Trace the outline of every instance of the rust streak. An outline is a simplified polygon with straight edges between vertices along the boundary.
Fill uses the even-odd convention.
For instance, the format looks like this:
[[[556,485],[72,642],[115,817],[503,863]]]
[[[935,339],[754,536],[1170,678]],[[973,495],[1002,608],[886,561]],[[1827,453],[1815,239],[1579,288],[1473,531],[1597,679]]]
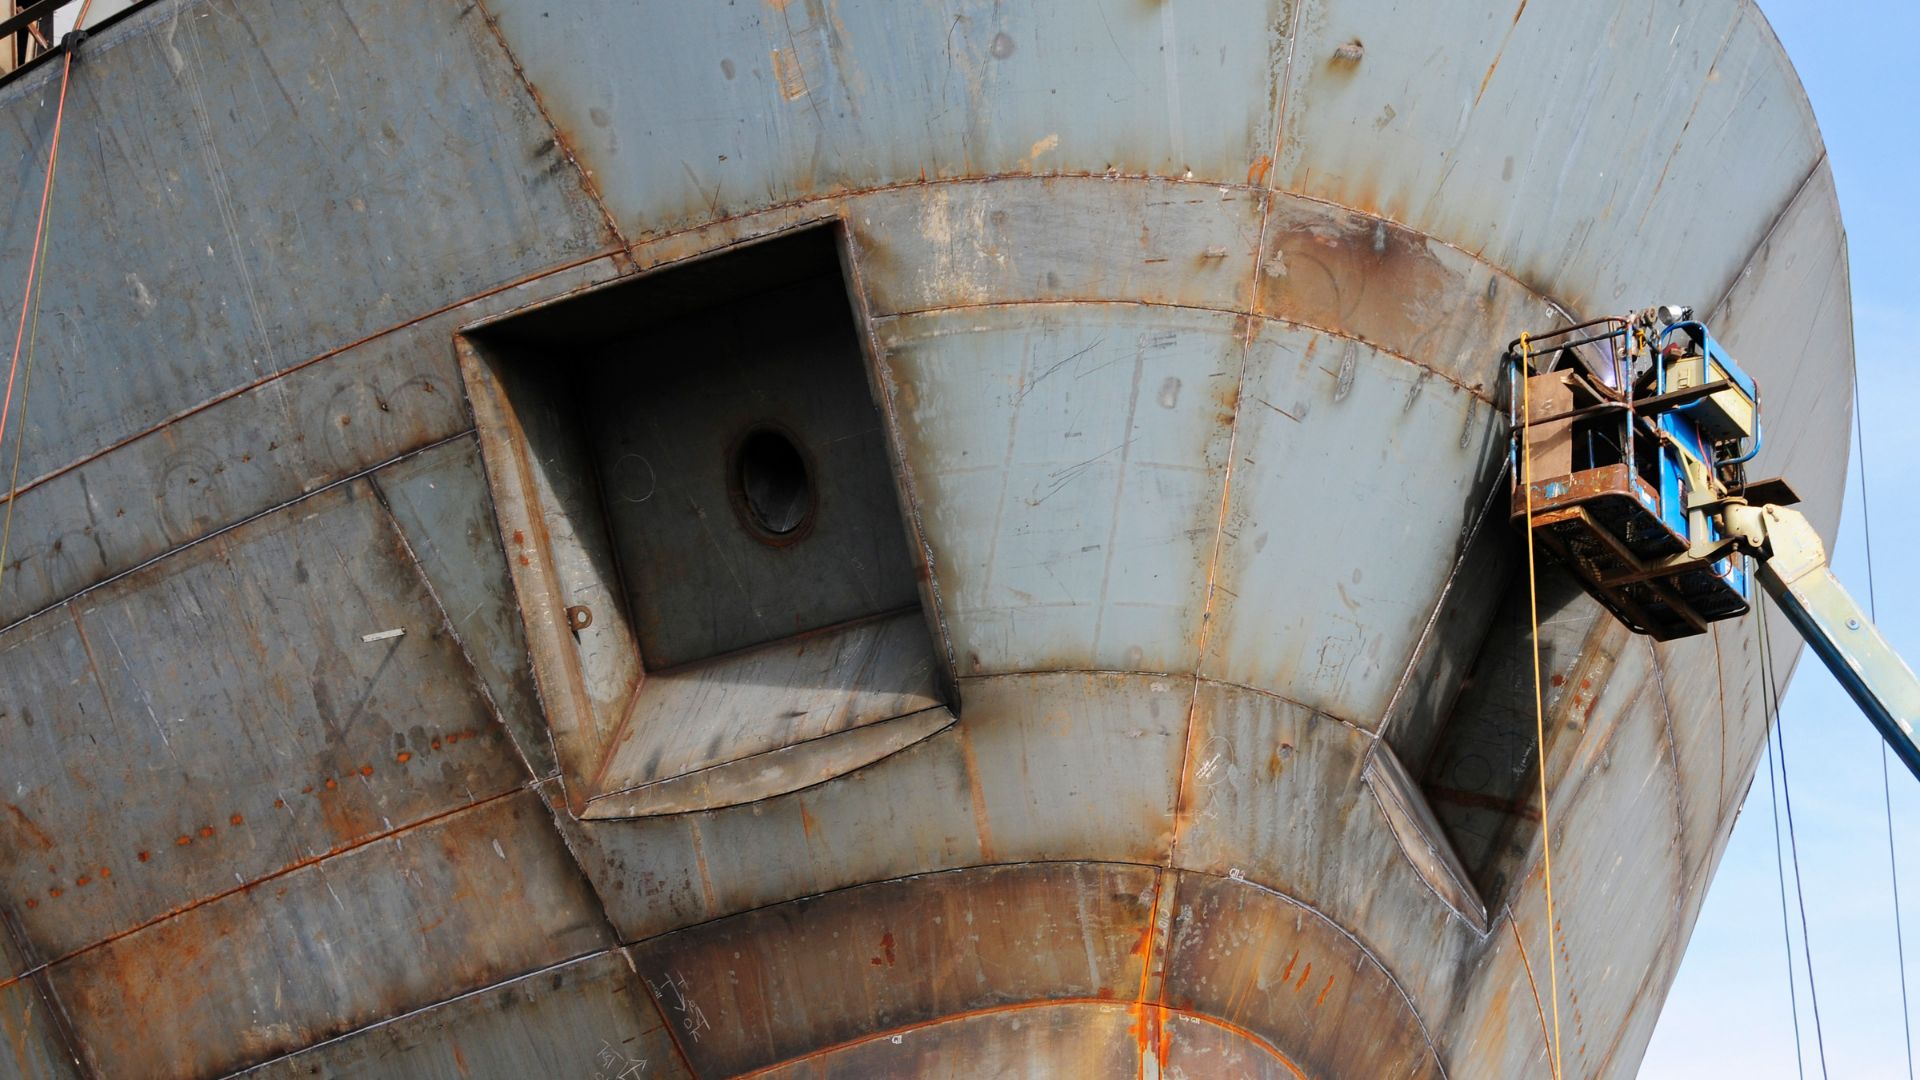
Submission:
[[[1140,1080],[1144,1080],[1148,1037],[1147,1024],[1148,1007],[1147,999],[1154,959],[1153,944],[1158,925],[1158,913],[1163,889],[1164,873],[1156,873],[1153,880],[1153,894],[1147,921],[1142,932],[1142,938],[1134,950],[1142,959],[1141,974],[1133,1005],[1129,1009],[1135,1020],[1132,1030],[1137,1040],[1137,1063]]]
[[[1484,76],[1474,99],[1474,107],[1478,106],[1499,64],[1515,28],[1529,1],[1521,0],[1501,44]]]
[[[5,806],[21,829],[25,831],[35,846],[43,850],[50,850],[54,845],[53,841],[19,806],[8,802]]]
[[[958,727],[962,755],[966,774],[973,817],[982,859],[990,862],[995,860],[993,836],[980,773],[970,735],[970,727],[963,722]]]

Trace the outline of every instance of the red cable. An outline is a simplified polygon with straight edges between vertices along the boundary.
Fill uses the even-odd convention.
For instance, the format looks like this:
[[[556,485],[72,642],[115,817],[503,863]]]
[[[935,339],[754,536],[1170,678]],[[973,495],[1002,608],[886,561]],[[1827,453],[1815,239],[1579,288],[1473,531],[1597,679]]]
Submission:
[[[70,50],[65,57],[47,168],[27,275],[27,281],[3,398],[0,398],[0,444],[4,441],[27,322],[33,297],[38,262],[41,252],[64,113],[64,107],[72,66],[73,57]]]
[[[27,323],[36,288],[38,263],[42,252],[58,149],[63,128],[64,109],[73,63],[73,52],[69,48],[64,58],[59,95],[33,244],[28,267],[26,287],[3,397],[0,397],[0,443],[4,442]],[[75,21],[74,32],[83,30],[92,0],[84,0]]]

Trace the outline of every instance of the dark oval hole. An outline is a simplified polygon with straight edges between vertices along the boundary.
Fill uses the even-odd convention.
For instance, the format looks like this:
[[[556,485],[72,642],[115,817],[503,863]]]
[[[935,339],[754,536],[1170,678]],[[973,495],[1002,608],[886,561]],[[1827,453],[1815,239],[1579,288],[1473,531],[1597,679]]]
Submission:
[[[804,458],[792,441],[779,431],[764,428],[749,432],[737,451],[736,481],[747,518],[753,527],[773,537],[787,537],[805,525],[813,504],[813,493]]]

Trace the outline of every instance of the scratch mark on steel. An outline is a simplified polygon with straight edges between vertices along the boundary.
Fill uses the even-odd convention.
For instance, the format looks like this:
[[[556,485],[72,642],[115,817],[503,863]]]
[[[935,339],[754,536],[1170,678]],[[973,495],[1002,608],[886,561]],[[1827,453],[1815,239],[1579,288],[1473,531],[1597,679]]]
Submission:
[[[1301,418],[1286,410],[1281,408],[1262,398],[1256,397],[1254,400],[1279,414],[1296,423],[1302,423]]]
[[[1133,440],[1129,437],[1120,447],[1120,461],[1116,473],[1110,523],[1106,541],[1092,638],[1094,655],[1099,655],[1105,615],[1107,611],[1114,560],[1118,543],[1122,515],[1119,509],[1123,505],[1130,457],[1130,447]],[[1127,414],[1127,431],[1136,430],[1136,419],[1145,364],[1144,353],[1136,349]]]
[[[1061,369],[1091,352],[1104,342],[1104,337],[1096,339],[1085,347],[1074,352],[1065,358],[1051,365],[1029,382],[1024,382],[1020,389],[1012,399],[1013,403],[1017,405],[1041,382]]]

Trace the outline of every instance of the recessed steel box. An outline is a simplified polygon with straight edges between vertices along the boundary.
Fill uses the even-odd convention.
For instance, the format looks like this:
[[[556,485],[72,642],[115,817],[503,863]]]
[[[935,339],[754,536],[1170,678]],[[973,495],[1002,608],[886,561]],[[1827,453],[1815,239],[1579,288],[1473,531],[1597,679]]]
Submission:
[[[787,791],[869,763],[951,724],[951,681],[923,608],[921,566],[909,537],[862,326],[843,275],[837,228],[804,230],[648,274],[491,323],[461,336],[459,350],[546,711],[575,811],[589,817],[641,816],[724,806]]]

